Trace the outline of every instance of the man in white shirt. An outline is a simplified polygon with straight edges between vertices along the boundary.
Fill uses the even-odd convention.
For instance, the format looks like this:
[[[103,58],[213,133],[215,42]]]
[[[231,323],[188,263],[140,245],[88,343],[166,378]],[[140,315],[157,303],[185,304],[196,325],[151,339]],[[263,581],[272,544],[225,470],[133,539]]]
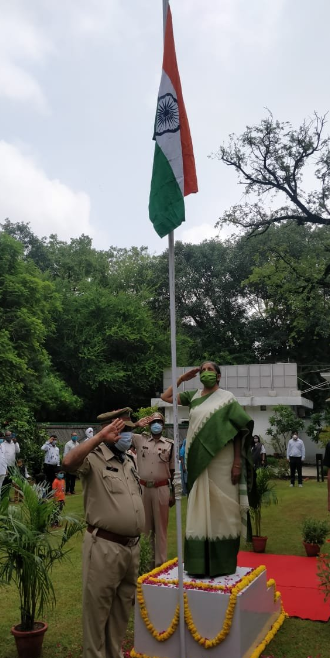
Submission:
[[[73,495],[75,492],[75,487],[76,475],[72,473],[67,472],[65,473],[66,491],[66,495]],[[65,444],[64,451],[64,457],[73,449],[79,446],[77,431],[73,431],[71,434],[71,439]]]
[[[15,467],[16,460],[16,456],[20,453],[20,447],[16,439],[12,435],[11,431],[7,430],[5,433],[4,442],[0,445],[2,446],[2,450],[5,456],[7,467],[7,472],[3,481],[3,486],[10,485],[12,480],[10,470]]]
[[[60,458],[59,449],[57,446],[57,435],[51,435],[49,439],[40,449],[45,452],[44,464],[43,468],[46,479],[49,489],[51,489],[54,478],[55,479],[57,467],[60,466]]]
[[[290,472],[291,482],[290,487],[293,487],[295,484],[295,472],[297,469],[298,482],[298,486],[302,488],[302,463],[305,458],[305,447],[303,441],[299,438],[297,433],[294,432],[291,439],[289,440],[287,448],[287,458],[290,463]]]

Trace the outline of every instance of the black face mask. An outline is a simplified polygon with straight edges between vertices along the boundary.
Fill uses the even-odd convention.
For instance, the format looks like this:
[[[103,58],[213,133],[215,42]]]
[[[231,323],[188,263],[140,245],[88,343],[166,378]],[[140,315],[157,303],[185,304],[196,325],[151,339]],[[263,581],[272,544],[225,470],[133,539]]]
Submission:
[[[10,442],[11,442],[12,438],[7,436],[6,438],[5,436],[5,441]]]

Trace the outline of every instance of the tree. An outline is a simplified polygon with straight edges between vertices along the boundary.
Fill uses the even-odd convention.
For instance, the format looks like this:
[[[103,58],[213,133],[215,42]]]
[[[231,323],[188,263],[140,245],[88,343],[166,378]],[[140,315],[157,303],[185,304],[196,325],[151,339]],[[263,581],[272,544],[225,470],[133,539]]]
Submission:
[[[274,406],[274,413],[269,419],[270,427],[267,429],[266,434],[272,437],[271,440],[275,452],[279,453],[282,457],[286,456],[287,443],[293,432],[298,432],[302,430],[304,426],[304,422],[298,418],[293,410],[290,406],[283,405]]]
[[[54,330],[53,315],[60,306],[60,302],[53,285],[45,279],[32,260],[23,258],[23,246],[16,240],[2,231],[0,238],[1,265],[0,272],[0,367],[1,371],[0,392],[0,421],[14,424],[21,415],[36,414],[40,420],[51,410],[62,406],[66,411],[79,407],[80,401],[58,376],[52,365],[50,357],[45,348],[46,337]]]
[[[254,360],[255,356],[253,345],[254,337],[250,331],[249,313],[242,291],[242,282],[251,273],[253,263],[234,242],[222,243],[216,240],[210,240],[198,245],[184,244],[178,241],[175,246],[176,272],[176,304],[178,323],[184,333],[190,340],[189,361],[195,363],[208,359],[214,360],[220,363],[248,363]],[[150,304],[152,308],[169,322],[168,255],[165,251],[154,265],[155,287],[156,291]]]
[[[321,442],[325,447],[330,440],[330,409],[328,405],[323,411],[318,413],[312,414],[310,418],[311,422],[307,429],[307,435],[316,443]]]
[[[233,223],[249,230],[252,235],[266,230],[273,224],[293,219],[299,225],[308,224],[330,226],[330,138],[323,135],[326,118],[315,113],[312,119],[304,122],[298,129],[294,129],[290,122],[280,122],[275,119],[270,111],[268,115],[258,126],[248,126],[241,136],[231,135],[229,145],[220,147],[215,156],[227,165],[235,169],[239,178],[239,183],[245,187],[245,196],[254,195],[259,199],[255,202],[236,205],[226,212],[219,222]],[[316,188],[311,192],[306,192],[302,189],[303,177],[307,167],[313,170]],[[270,198],[283,199],[284,204],[277,207],[267,207],[266,203]]]

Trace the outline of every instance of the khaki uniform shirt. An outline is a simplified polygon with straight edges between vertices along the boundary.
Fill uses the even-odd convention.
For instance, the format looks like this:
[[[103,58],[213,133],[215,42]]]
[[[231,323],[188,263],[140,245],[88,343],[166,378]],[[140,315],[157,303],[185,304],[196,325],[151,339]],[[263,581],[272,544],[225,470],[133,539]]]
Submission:
[[[126,456],[124,462],[120,462],[106,445],[102,443],[89,454],[76,472],[82,477],[83,493],[86,522],[91,525],[123,536],[136,537],[144,531],[145,519],[141,489],[138,476],[131,459]]]
[[[139,475],[142,480],[158,482],[164,480],[169,479],[171,475],[170,471],[175,469],[174,442],[170,439],[162,437],[156,440],[149,434],[143,433],[139,435],[133,434],[133,444],[137,453],[137,462]]]

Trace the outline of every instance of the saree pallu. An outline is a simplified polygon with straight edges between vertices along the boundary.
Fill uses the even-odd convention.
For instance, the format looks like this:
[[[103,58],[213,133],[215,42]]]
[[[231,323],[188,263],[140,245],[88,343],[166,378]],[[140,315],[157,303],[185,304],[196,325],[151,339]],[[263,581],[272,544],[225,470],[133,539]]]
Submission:
[[[248,491],[252,486],[253,471],[251,456],[251,433],[253,429],[253,422],[231,393],[219,389],[209,395],[201,396],[201,391],[194,391],[180,394],[180,404],[190,405],[190,419],[186,443],[186,454],[188,477],[188,501],[184,555],[185,569],[190,575],[207,575],[211,577],[235,573],[237,565],[237,558],[242,530],[247,539],[250,532]],[[241,480],[238,486],[231,483],[231,470],[234,459],[234,439],[238,434],[241,439]]]

